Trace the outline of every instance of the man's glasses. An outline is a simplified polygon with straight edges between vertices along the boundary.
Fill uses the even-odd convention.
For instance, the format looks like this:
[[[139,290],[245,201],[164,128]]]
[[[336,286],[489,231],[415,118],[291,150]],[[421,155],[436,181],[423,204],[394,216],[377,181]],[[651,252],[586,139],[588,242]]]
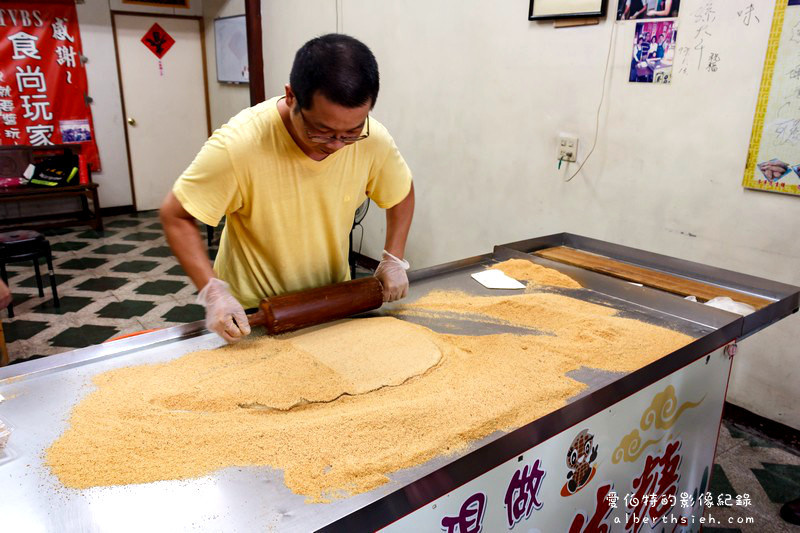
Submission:
[[[369,137],[369,116],[367,116],[366,123],[366,131],[364,134],[357,136],[328,136],[313,134],[308,128],[307,130],[308,124],[303,114],[302,109],[298,109],[303,122],[306,127],[305,131],[307,136],[312,142],[322,144],[329,144],[338,141],[347,144],[351,144]]]

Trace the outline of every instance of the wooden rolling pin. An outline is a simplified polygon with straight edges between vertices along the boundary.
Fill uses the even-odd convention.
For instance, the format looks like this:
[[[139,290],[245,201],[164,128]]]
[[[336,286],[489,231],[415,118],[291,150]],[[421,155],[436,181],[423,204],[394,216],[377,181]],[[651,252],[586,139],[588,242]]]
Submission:
[[[263,299],[256,313],[249,315],[248,319],[251,326],[264,326],[270,335],[285,333],[347,317],[381,307],[383,300],[383,291],[380,283],[374,276],[335,284],[328,286]]]

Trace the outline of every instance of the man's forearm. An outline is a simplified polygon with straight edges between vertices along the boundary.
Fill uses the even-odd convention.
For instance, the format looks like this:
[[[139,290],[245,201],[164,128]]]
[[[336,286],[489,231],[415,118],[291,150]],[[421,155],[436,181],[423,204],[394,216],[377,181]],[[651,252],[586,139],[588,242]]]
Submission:
[[[215,277],[208,255],[195,222],[185,211],[174,196],[170,195],[164,203],[160,212],[161,222],[169,245],[184,270],[199,291],[208,283],[209,278]]]
[[[384,249],[399,258],[404,258],[405,247],[414,212],[415,200],[414,187],[412,182],[411,188],[406,198],[396,205],[386,211],[387,232]]]

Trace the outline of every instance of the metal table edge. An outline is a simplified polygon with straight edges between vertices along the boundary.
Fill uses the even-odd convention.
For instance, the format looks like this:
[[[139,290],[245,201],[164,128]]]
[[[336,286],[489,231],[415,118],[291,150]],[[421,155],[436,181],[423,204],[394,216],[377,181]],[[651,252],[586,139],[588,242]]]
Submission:
[[[0,385],[13,380],[47,373],[80,365],[90,362],[152,347],[156,345],[196,336],[206,332],[204,321],[197,321],[152,332],[52,355],[38,359],[9,365],[0,369]]]
[[[585,288],[613,299],[620,300],[640,308],[653,311],[704,327],[715,330],[729,323],[741,315],[689,301],[682,297],[653,288],[629,282],[595,272],[502,246],[496,246],[494,253],[496,260],[501,261],[514,258],[523,259],[560,271],[576,280]],[[660,305],[653,307],[655,301]]]
[[[727,286],[736,290],[776,301],[799,292],[800,288],[795,286],[696,262],[686,260],[570,233],[561,233],[548,236],[509,243],[498,246],[514,249],[528,253],[555,246],[569,246],[583,251],[605,256],[619,261],[717,285]]]
[[[458,270],[476,265],[493,258],[493,253],[488,253],[437,265],[417,270],[409,271],[408,278],[410,282],[426,280],[437,276],[454,272]]]
[[[509,249],[528,254],[544,248],[562,245],[573,247],[580,250],[595,253],[628,263],[653,269],[730,288],[771,300],[768,305],[745,317],[739,337],[747,337],[791,314],[797,312],[800,307],[800,287],[773,281],[732,271],[641,250],[569,233],[563,233],[496,246],[494,251]]]

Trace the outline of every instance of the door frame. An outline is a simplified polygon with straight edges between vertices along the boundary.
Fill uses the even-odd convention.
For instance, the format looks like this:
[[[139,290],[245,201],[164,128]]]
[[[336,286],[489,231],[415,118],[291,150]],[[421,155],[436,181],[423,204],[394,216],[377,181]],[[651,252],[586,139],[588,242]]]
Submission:
[[[249,84],[250,90],[250,105],[254,106],[266,99],[265,92],[265,84],[263,62],[262,28],[261,7],[261,0],[245,0],[245,11],[247,38],[248,59],[250,78]]]
[[[111,23],[118,79],[122,110],[125,141],[133,208],[134,212],[138,212],[130,146],[127,123],[127,115],[123,85],[119,50],[116,29],[115,16],[150,16],[181,19],[195,20],[199,22],[202,67],[207,131],[207,136],[210,137],[211,133],[210,108],[206,51],[204,18],[199,16],[187,16],[146,12],[130,12],[111,10]]]

